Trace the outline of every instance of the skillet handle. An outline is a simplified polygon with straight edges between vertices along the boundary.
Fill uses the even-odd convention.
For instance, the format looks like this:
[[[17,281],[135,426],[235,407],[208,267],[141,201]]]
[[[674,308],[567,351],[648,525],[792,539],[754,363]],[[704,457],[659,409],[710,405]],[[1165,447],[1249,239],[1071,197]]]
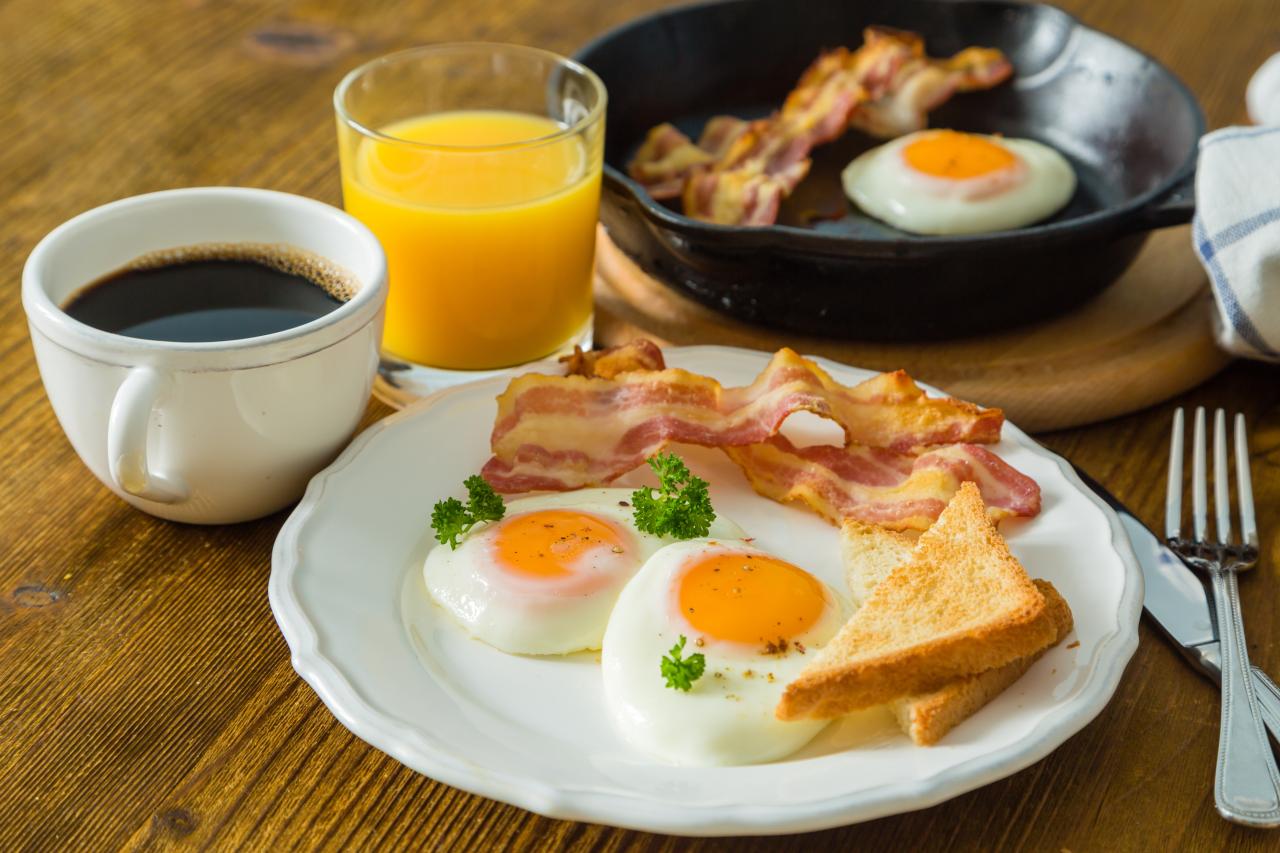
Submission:
[[[1196,172],[1194,168],[1164,194],[1154,199],[1138,212],[1136,220],[1144,230],[1156,229],[1189,223],[1195,211],[1195,188]]]

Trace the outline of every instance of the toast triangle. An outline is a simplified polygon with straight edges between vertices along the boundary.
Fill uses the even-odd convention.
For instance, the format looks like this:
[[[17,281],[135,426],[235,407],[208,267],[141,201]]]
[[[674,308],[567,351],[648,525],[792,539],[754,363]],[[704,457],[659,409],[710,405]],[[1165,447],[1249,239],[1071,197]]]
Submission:
[[[1073,629],[1073,618],[1067,602],[1048,581],[1038,579],[1033,581],[1046,600],[1045,618],[1054,627],[1054,639],[1049,645],[1037,652],[991,670],[951,682],[932,692],[893,700],[890,707],[903,731],[918,745],[927,746],[935,744],[953,728],[975,713],[1019,679],[1046,652],[1065,638]]]
[[[1073,628],[1073,618],[1068,604],[1049,581],[1035,580],[1035,584],[1045,598],[1046,610],[1042,618],[1050,620],[1056,629],[1054,642],[1041,651],[979,674],[952,681],[934,691],[892,700],[888,705],[903,731],[918,745],[934,745],[953,728],[975,713],[1015,682],[1050,648],[1063,640]],[[848,587],[855,605],[861,607],[876,586],[910,558],[918,536],[854,520],[846,520],[841,529],[841,559],[846,571]]]
[[[855,607],[860,608],[870,596],[875,587],[899,567],[910,559],[918,538],[918,534],[890,529],[882,526],[849,519],[844,522],[841,528],[841,562],[845,569],[847,586]]]
[[[781,720],[829,718],[896,699],[934,691],[955,680],[991,670],[1036,653],[1052,644],[1058,632],[1051,619],[1045,619],[1045,600],[989,520],[976,484],[965,482],[935,523],[919,538],[909,560],[877,584],[863,605],[785,691],[775,713]]]

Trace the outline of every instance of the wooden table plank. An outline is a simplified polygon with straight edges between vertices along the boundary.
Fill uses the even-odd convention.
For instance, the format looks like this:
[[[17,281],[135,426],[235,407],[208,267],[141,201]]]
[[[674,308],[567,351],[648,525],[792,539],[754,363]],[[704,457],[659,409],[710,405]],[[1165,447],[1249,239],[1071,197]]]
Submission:
[[[516,41],[567,51],[602,29],[664,4],[663,0],[559,0],[428,0],[410,5],[381,0],[276,0],[272,2],[11,0],[0,7],[0,182],[0,264],[10,285],[0,293],[0,429],[5,449],[0,487],[0,849],[214,846],[279,847],[723,849],[729,842],[693,842],[548,819],[448,788],[407,770],[347,733],[294,674],[265,596],[272,542],[284,515],[230,527],[202,528],[163,523],[130,509],[92,479],[63,437],[38,381],[19,304],[18,283],[25,254],[48,229],[83,209],[123,196],[173,186],[216,184],[263,186],[340,201],[330,93],[344,71],[366,58],[421,42],[475,38]],[[1098,719],[1047,759],[1019,774],[931,809],[813,835],[734,842],[734,849],[808,850],[820,844],[893,848],[1262,849],[1276,837],[1226,825],[1214,814],[1211,791],[1218,697],[1143,623],[1142,644],[1115,698]],[[1242,91],[1250,71],[1280,44],[1273,0],[1074,1],[1064,4],[1087,22],[1125,38],[1169,64],[1198,93],[1213,126],[1243,120]],[[1280,547],[1280,378],[1272,367],[1239,364],[1179,402],[1239,407],[1255,423],[1254,469],[1267,561],[1242,584],[1255,661],[1280,671],[1276,561]],[[1158,517],[1163,489],[1159,474],[1171,404],[1118,421],[1043,437],[1047,444],[1083,465],[1150,522]],[[388,412],[374,402],[368,421]]]

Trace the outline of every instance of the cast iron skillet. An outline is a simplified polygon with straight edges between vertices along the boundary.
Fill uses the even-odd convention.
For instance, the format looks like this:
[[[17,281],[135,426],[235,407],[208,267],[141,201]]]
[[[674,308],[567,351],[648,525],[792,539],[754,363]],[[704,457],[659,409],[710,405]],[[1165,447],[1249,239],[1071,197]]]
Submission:
[[[1152,58],[1050,6],[986,0],[847,0],[843,2],[798,2],[794,0],[730,0],[660,12],[617,28],[580,49],[577,58],[601,75],[609,91],[602,218],[613,240],[645,269],[704,304],[745,321],[806,333],[869,340],[926,340],[977,334],[1046,318],[1078,305],[1110,284],[1129,266],[1151,229],[1187,222],[1192,215],[1195,153],[1205,122],[1195,99],[1182,83]],[[876,143],[856,131],[816,151],[812,173],[783,207],[778,225],[761,228],[718,226],[693,220],[652,199],[624,170],[650,126],[670,120],[695,139],[707,117],[721,112],[753,118],[775,110],[803,69],[826,47],[862,44],[861,31],[873,23],[921,32],[932,55],[947,55],[968,45],[999,47],[1012,59],[1016,77],[991,91],[958,95],[930,116],[930,126],[1034,138],[1052,145],[1071,160],[1080,183],[1066,209],[1043,223],[1008,232],[964,237],[916,237],[863,216],[844,199],[838,172],[854,155]]]

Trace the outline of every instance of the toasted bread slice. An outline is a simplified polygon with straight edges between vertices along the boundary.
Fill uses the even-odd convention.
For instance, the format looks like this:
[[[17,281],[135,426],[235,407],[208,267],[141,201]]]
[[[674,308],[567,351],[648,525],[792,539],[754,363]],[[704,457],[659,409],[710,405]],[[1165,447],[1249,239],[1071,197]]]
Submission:
[[[1048,581],[1038,579],[1034,581],[1046,601],[1045,617],[1054,627],[1055,635],[1052,642],[1038,652],[976,675],[954,681],[933,692],[891,701],[890,706],[903,730],[919,746],[933,745],[957,725],[979,710],[1020,678],[1043,654],[1063,640],[1072,631],[1073,619],[1067,602]]]
[[[894,700],[889,705],[903,730],[917,745],[933,745],[958,724],[976,712],[1018,679],[1050,648],[1063,640],[1072,629],[1073,621],[1068,604],[1048,581],[1034,580],[1035,584],[1045,598],[1046,610],[1042,618],[1050,620],[1055,627],[1056,636],[1052,644],[1036,653],[983,673],[954,681],[932,692]],[[873,589],[895,569],[909,560],[916,541],[916,536],[853,520],[844,522],[841,532],[841,553],[850,592],[856,606],[861,606]]]
[[[909,560],[877,585],[865,603],[785,691],[775,713],[782,719],[828,718],[907,696],[934,691],[952,681],[999,667],[1047,648],[1057,633],[1051,621],[1043,618],[1046,602],[989,520],[976,485],[966,481],[932,527],[922,534]]]
[[[844,522],[841,529],[841,560],[846,572],[847,585],[855,607],[861,607],[870,596],[875,587],[897,568],[908,561],[915,547],[918,536],[851,519]]]

